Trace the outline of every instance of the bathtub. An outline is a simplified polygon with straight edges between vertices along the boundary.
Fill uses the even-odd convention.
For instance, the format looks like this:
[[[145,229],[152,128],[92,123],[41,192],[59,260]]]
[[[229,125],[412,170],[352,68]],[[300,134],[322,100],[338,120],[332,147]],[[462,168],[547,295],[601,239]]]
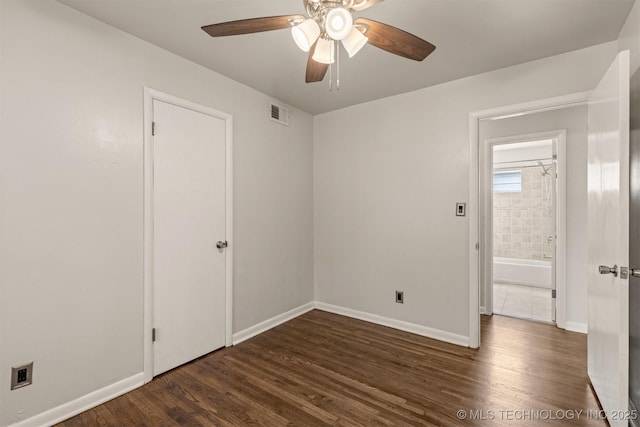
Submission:
[[[550,289],[551,285],[552,273],[551,262],[547,260],[534,260],[494,257],[493,260],[493,276],[494,282],[500,282],[524,285]]]

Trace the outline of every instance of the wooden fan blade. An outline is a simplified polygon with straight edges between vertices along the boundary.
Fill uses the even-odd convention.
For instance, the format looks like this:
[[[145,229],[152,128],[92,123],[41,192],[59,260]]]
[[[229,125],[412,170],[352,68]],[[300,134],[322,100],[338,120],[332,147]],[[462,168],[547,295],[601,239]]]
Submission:
[[[318,82],[323,80],[325,76],[329,66],[328,64],[319,63],[312,59],[317,44],[317,40],[310,50],[307,63],[305,82],[307,83]]]
[[[369,8],[385,0],[361,0],[350,7],[354,10],[357,11],[361,11]]]
[[[302,15],[284,15],[282,16],[277,16],[256,18],[232,21],[208,25],[200,28],[213,37],[237,35],[254,33],[282,29],[291,27],[290,20],[303,20],[306,18]]]
[[[364,34],[369,38],[368,42],[374,46],[394,54],[418,61],[424,60],[428,55],[434,51],[436,47],[430,43],[416,36],[395,27],[376,21],[364,18],[357,18],[354,22],[354,24],[366,25],[367,29]]]

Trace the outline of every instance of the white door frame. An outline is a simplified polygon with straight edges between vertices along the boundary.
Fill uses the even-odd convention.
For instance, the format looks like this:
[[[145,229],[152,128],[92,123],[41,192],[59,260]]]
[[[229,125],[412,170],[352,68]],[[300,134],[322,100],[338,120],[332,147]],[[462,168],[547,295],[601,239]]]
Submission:
[[[470,152],[469,187],[469,316],[469,346],[474,349],[480,346],[480,270],[479,255],[480,251],[479,224],[480,214],[479,201],[480,197],[479,152],[480,143],[479,138],[479,121],[483,119],[523,115],[529,113],[546,111],[586,104],[590,91],[586,91],[567,95],[477,111],[469,113],[469,146]]]
[[[480,212],[479,223],[485,226],[480,229],[480,242],[484,242],[480,251],[480,262],[484,269],[484,276],[481,282],[486,286],[480,291],[481,298],[481,314],[493,314],[493,294],[492,290],[493,276],[493,220],[493,194],[491,185],[493,168],[493,147],[499,145],[547,139],[552,139],[556,141],[557,169],[555,211],[555,227],[556,235],[555,244],[556,248],[554,273],[556,286],[556,325],[561,328],[565,328],[566,310],[566,129],[560,129],[519,135],[488,139],[481,142],[481,155],[479,175],[484,185],[484,194],[480,193],[480,199],[485,201],[485,207],[484,212]],[[484,311],[482,305],[484,301]]]
[[[228,244],[225,259],[225,309],[226,313],[225,338],[225,343],[227,347],[232,345],[232,335],[233,247],[233,174],[232,166],[233,124],[231,115],[154,89],[145,87],[144,92],[144,239],[144,294],[143,334],[144,340],[143,360],[144,378],[145,384],[153,379],[153,350],[152,339],[153,317],[153,256],[153,171],[154,163],[152,130],[153,122],[153,101],[157,100],[205,114],[221,119],[225,121],[226,139],[225,206],[225,231]]]

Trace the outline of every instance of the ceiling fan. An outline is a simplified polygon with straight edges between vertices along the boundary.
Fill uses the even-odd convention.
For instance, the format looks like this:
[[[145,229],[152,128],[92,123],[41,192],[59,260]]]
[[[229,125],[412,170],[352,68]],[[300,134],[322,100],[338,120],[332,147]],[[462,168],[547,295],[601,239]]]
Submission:
[[[338,43],[340,40],[349,57],[353,57],[367,42],[388,52],[417,61],[422,61],[436,49],[434,45],[414,35],[389,25],[361,17],[354,19],[352,14],[368,9],[384,0],[303,0],[307,15],[287,15],[255,18],[226,22],[203,26],[203,30],[213,37],[247,34],[281,29],[290,28],[295,42],[304,51],[309,53],[305,79],[307,83],[322,81],[328,69],[339,57]]]

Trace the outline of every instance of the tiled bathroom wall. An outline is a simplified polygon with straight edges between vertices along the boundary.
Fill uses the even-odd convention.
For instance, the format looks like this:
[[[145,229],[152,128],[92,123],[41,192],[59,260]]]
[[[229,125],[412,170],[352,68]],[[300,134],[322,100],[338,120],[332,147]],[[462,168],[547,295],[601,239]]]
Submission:
[[[493,193],[493,239],[494,256],[511,258],[543,260],[551,258],[553,245],[553,208],[551,203],[552,191],[552,183],[551,176],[547,175],[543,176],[543,168],[538,166],[520,168],[522,185],[521,192]]]

